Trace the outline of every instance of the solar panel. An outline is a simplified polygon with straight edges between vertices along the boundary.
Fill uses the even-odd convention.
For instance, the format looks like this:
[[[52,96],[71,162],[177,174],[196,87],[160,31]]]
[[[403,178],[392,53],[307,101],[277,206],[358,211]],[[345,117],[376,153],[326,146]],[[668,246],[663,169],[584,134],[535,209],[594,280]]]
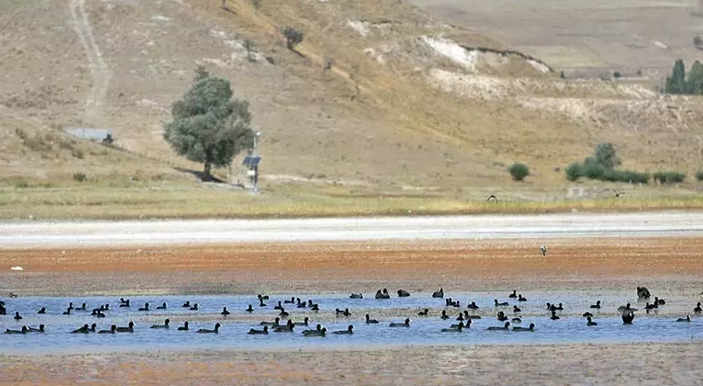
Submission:
[[[241,165],[248,166],[258,166],[261,160],[261,156],[246,156],[243,161]]]

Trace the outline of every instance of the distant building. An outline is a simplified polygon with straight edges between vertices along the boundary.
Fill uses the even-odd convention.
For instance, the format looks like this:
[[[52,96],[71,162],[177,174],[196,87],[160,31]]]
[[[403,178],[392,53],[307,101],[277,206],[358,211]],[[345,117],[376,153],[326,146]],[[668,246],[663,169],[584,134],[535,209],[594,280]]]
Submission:
[[[100,141],[105,143],[110,144],[114,141],[114,139],[111,133],[111,130],[107,129],[83,128],[68,128],[64,130],[66,134],[70,135],[77,138],[82,139],[94,141]]]

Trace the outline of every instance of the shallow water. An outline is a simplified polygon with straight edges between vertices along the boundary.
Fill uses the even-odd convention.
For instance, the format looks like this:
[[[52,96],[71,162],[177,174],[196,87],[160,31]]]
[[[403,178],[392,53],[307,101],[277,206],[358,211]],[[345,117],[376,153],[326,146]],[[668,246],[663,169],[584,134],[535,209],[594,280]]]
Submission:
[[[675,323],[676,316],[643,313],[643,304],[632,304],[640,309],[633,325],[623,325],[615,309],[630,300],[621,297],[599,295],[604,307],[599,311],[588,309],[593,300],[571,294],[558,297],[526,293],[528,302],[509,301],[510,307],[493,307],[493,295],[478,292],[458,294],[463,303],[461,308],[446,308],[451,318],[443,321],[438,317],[445,304],[444,299],[432,299],[429,294],[414,294],[409,298],[373,299],[373,293],[364,299],[349,299],[347,294],[309,297],[322,308],[319,314],[290,305],[283,305],[296,322],[307,316],[311,318],[310,329],[320,322],[330,331],[344,330],[351,323],[355,332],[352,336],[328,334],[325,338],[301,336],[301,331],[309,327],[296,328],[296,333],[272,333],[268,335],[246,335],[250,328],[260,329],[256,320],[272,321],[279,311],[272,308],[279,301],[291,297],[279,294],[267,301],[268,307],[259,307],[257,298],[250,296],[171,296],[131,297],[131,308],[119,308],[117,299],[110,297],[62,298],[58,297],[27,297],[5,300],[8,315],[0,316],[0,329],[20,329],[24,325],[36,327],[45,323],[47,332],[43,334],[0,335],[0,344],[3,354],[37,354],[158,350],[218,349],[284,349],[397,347],[412,345],[552,344],[703,341],[703,319],[693,317],[691,323]],[[495,318],[497,310],[503,310],[509,318],[516,316],[511,310],[514,303],[522,309],[522,327],[535,323],[535,332],[487,331],[487,327],[504,325]],[[466,300],[476,302],[482,309],[468,313],[481,315],[482,319],[473,321],[471,328],[460,333],[441,333],[441,329],[457,322],[455,316],[466,308]],[[136,325],[134,333],[102,334],[68,334],[84,324],[97,323],[97,329],[109,329],[110,325],[126,326],[131,319]],[[106,318],[90,317],[90,311],[72,311],[72,315],[62,315],[70,301],[76,307],[85,302],[90,310],[102,304],[111,304]],[[561,312],[562,319],[554,321],[548,319],[549,313],[544,306],[547,301],[564,304],[566,310]],[[216,321],[222,324],[220,334],[195,334],[198,328],[211,329]],[[588,327],[580,314],[591,310],[599,326]],[[401,322],[406,316],[412,320],[410,328],[389,328],[389,321]],[[661,309],[693,309],[687,301],[680,304],[670,302]],[[166,317],[171,319],[171,329],[149,329],[150,324],[161,324]],[[334,316],[334,308],[349,308],[353,315],[348,318]],[[200,305],[200,311],[190,311],[180,306],[186,300]],[[366,311],[381,323],[373,325],[366,325],[362,319]],[[430,317],[417,317],[417,310],[430,308]],[[190,321],[190,331],[176,331],[186,319]],[[136,311],[148,301],[154,311],[144,312]],[[225,318],[218,314],[225,305],[232,314]],[[255,311],[252,316],[244,312],[248,304],[253,304]],[[13,320],[14,311],[19,311],[24,319],[17,322]],[[168,310],[154,310],[163,302],[168,302]],[[48,307],[47,315],[35,314],[42,307]]]

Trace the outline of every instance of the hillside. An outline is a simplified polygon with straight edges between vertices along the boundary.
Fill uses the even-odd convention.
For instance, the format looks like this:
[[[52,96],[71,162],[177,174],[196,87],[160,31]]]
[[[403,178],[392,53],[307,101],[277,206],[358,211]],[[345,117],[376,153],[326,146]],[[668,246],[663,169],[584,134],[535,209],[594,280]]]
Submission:
[[[703,151],[702,100],[683,97],[661,97],[636,80],[617,82],[564,81],[538,58],[523,57],[498,41],[448,24],[401,0],[321,1],[262,0],[258,10],[250,0],[229,0],[224,10],[220,0],[88,1],[9,0],[0,19],[0,148],[0,177],[7,178],[62,179],[81,169],[97,179],[123,178],[137,174],[147,177],[192,180],[192,175],[177,170],[201,168],[174,155],[162,139],[162,128],[172,103],[187,89],[197,65],[230,80],[237,96],[251,101],[255,129],[262,131],[263,183],[317,180],[352,186],[483,187],[511,185],[505,168],[516,160],[532,166],[531,189],[561,189],[568,186],[562,174],[552,170],[587,156],[598,142],[611,141],[617,146],[626,166],[643,170],[674,169],[694,173]],[[73,150],[54,145],[49,156],[44,149],[27,147],[17,135],[16,128],[62,138],[65,127],[110,128],[121,151],[79,141],[84,157],[75,157]],[[279,31],[284,26],[294,26],[306,35],[297,53],[287,50]],[[251,38],[258,48],[250,61],[241,42]],[[323,70],[326,62],[333,63],[329,71]]]

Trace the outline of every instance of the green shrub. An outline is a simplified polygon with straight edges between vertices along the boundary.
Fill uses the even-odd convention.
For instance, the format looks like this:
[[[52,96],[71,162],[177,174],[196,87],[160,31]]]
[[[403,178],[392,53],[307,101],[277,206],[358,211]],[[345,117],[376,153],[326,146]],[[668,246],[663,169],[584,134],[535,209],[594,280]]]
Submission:
[[[509,167],[508,170],[513,179],[517,181],[521,181],[525,179],[530,173],[529,168],[527,165],[520,163],[515,163]]]
[[[678,183],[683,182],[685,178],[685,174],[680,172],[668,171],[662,171],[654,173],[653,178],[657,181],[662,184],[669,183]]]
[[[567,180],[571,181],[575,181],[579,178],[583,176],[582,169],[583,169],[581,164],[577,163],[571,163],[565,170],[565,172]]]
[[[599,180],[613,182],[638,183],[648,183],[650,177],[649,173],[642,173],[628,170],[624,170],[606,169],[602,176]]]
[[[598,180],[602,179],[602,178],[607,168],[599,164],[586,164],[582,166],[582,175],[590,179],[594,179]]]
[[[77,172],[73,174],[73,178],[74,180],[79,182],[83,182],[87,180],[87,175],[81,172]]]
[[[698,171],[695,176],[697,181],[703,181],[703,171]]]

